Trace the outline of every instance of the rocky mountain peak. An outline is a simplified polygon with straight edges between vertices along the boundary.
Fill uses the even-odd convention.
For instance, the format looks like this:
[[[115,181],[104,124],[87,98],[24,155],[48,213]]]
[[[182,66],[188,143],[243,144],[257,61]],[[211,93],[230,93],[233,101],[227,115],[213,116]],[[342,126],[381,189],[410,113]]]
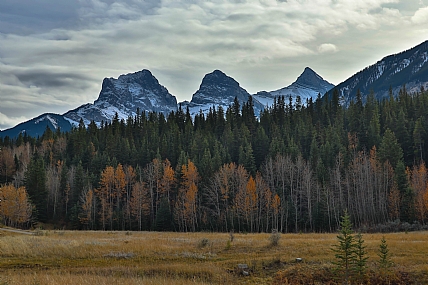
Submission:
[[[120,75],[118,79],[118,83],[119,82],[126,84],[134,83],[143,86],[147,89],[154,88],[158,87],[160,85],[158,81],[152,74],[149,70],[144,69],[144,70],[133,73],[131,73],[124,75]]]
[[[219,70],[214,70],[213,72],[205,75],[200,86],[200,88],[214,86],[228,88],[240,88],[239,83],[231,77],[228,76],[223,72]]]
[[[104,78],[98,99],[94,101],[94,104],[90,104],[84,105],[74,110],[67,112],[64,116],[70,120],[74,125],[82,118],[87,125],[92,120],[98,123],[102,121],[111,121],[117,112],[120,119],[127,119],[128,116],[135,116],[137,109],[144,111],[150,111],[161,112],[166,115],[177,109],[177,101],[175,96],[171,95],[165,87],[161,85],[157,79],[152,74],[149,70],[143,70],[137,72],[119,76],[118,79],[112,78]]]
[[[260,102],[265,106],[272,106],[274,101],[275,97],[283,96],[287,98],[291,97],[294,102],[296,101],[297,97],[300,97],[301,101],[305,102],[311,98],[316,99],[319,94],[323,95],[335,86],[325,80],[309,67],[306,67],[302,73],[295,82],[288,86],[280,89],[268,92],[259,92],[253,96],[256,99]]]
[[[305,87],[308,87],[321,90],[325,92],[329,91],[334,85],[330,83],[325,80],[319,75],[309,67],[306,67],[303,72],[292,85],[295,84]]]
[[[205,104],[209,103],[214,104],[218,104],[231,101],[231,103],[236,96],[241,101],[248,99],[249,93],[245,89],[241,88],[238,82],[231,77],[227,76],[226,74],[219,70],[214,70],[213,72],[205,75],[200,86],[199,91],[198,89],[192,98],[191,103],[201,104]]]
[[[103,80],[102,87],[99,97],[97,101],[102,101],[114,99],[115,97],[111,98],[111,94],[117,95],[117,93],[133,93],[138,97],[145,95],[143,90],[147,90],[154,91],[157,93],[166,95],[168,92],[165,87],[159,84],[158,80],[155,78],[149,70],[144,69],[144,70],[119,76],[118,79],[112,78],[106,78]],[[121,94],[126,95],[128,94]]]
[[[213,107],[218,108],[220,105],[225,111],[230,104],[231,106],[236,96],[241,105],[247,101],[250,95],[245,89],[243,89],[237,81],[220,70],[215,70],[212,72],[205,75],[199,89],[193,94],[191,102],[182,105],[189,108],[192,115],[198,114],[201,111],[208,114],[209,109]],[[256,100],[253,100],[255,110],[258,115],[263,106],[261,103]]]

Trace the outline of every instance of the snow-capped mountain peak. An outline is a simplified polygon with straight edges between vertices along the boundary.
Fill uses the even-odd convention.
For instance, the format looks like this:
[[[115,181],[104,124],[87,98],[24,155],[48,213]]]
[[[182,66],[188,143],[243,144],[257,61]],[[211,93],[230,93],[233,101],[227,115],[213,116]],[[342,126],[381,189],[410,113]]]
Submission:
[[[250,94],[244,89],[240,85],[236,80],[228,76],[223,72],[219,70],[215,70],[212,72],[205,75],[198,90],[193,94],[191,102],[182,102],[183,108],[189,108],[190,113],[194,116],[202,111],[203,113],[207,114],[212,107],[217,108],[220,106],[225,110],[231,105],[236,97],[241,105],[248,101]],[[257,116],[263,108],[262,104],[256,100],[253,99],[254,109]]]
[[[252,96],[266,106],[272,106],[275,97],[284,96],[287,100],[291,96],[294,103],[299,95],[302,103],[305,103],[307,99],[311,98],[315,100],[319,93],[322,95],[333,88],[334,85],[325,80],[319,75],[309,67],[306,67],[302,73],[295,82],[288,86],[280,89],[268,92],[264,91],[260,92]]]
[[[322,95],[327,91],[331,89],[334,85],[330,83],[325,80],[319,75],[309,67],[306,67],[303,72],[291,86],[300,86],[312,89],[319,89]]]
[[[92,104],[87,104],[64,114],[65,118],[75,125],[82,119],[87,126],[91,120],[95,121],[98,125],[103,121],[111,121],[117,112],[119,119],[126,119],[130,116],[135,116],[138,107],[142,111],[150,111],[161,112],[167,114],[173,111],[177,110],[177,101],[175,96],[171,95],[165,87],[161,85],[148,69],[137,72],[119,76],[119,79],[111,78],[104,78],[102,85],[102,89],[97,100]]]

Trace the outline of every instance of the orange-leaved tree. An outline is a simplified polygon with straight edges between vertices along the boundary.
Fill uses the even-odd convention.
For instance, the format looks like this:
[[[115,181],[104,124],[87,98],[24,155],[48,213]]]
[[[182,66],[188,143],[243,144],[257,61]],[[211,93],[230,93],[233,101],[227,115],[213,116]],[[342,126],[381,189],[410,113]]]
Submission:
[[[171,166],[170,160],[166,159],[163,163],[163,175],[161,179],[161,192],[162,196],[166,196],[169,202],[171,202],[171,191],[173,188],[175,184],[175,172]]]
[[[108,166],[101,172],[100,187],[95,191],[97,196],[100,201],[100,217],[102,225],[102,229],[106,231],[106,224],[108,220],[112,221],[113,210],[113,206],[115,179],[115,172],[113,166]]]
[[[193,162],[189,158],[187,165],[183,165],[181,170],[182,174],[181,188],[180,186],[176,207],[175,217],[178,223],[181,230],[188,231],[195,231],[197,226],[197,195],[198,191],[197,184],[199,180],[199,175],[196,167]]]
[[[88,229],[94,229],[95,218],[96,210],[96,200],[94,196],[94,190],[85,188],[80,197],[79,197],[81,205],[82,210],[80,214],[79,215],[79,219],[82,224]]]
[[[427,214],[427,208],[425,198],[428,185],[427,182],[428,177],[427,173],[427,169],[424,162],[421,162],[420,164],[413,167],[411,171],[411,178],[410,180],[411,186],[415,194],[415,206],[417,217],[422,223],[424,222]]]
[[[150,215],[150,195],[149,190],[146,186],[144,182],[136,182],[133,187],[132,190],[130,204],[131,212],[138,224],[138,228],[141,232],[142,229],[144,217]]]
[[[29,201],[27,193],[25,187],[21,187],[17,188],[12,185],[8,185],[0,187],[0,215],[2,218],[5,225],[15,227],[22,226],[29,222],[31,218],[32,212],[32,206]]]

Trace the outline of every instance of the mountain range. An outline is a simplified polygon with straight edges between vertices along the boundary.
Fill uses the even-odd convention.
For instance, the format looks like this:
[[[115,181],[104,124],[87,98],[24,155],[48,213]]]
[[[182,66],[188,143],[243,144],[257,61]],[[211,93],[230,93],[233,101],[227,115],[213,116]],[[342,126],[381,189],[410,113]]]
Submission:
[[[33,119],[6,130],[0,131],[0,137],[16,137],[21,133],[36,137],[42,135],[47,126],[53,129],[59,128],[63,131],[69,131],[81,121],[87,126],[93,120],[98,126],[103,122],[110,122],[117,113],[120,120],[136,115],[137,110],[149,112],[161,112],[166,115],[172,111],[176,111],[181,106],[185,111],[187,107],[193,117],[200,112],[208,113],[211,108],[221,106],[225,111],[232,103],[236,97],[241,104],[247,101],[250,95],[238,82],[221,71],[217,70],[205,75],[198,90],[194,93],[190,102],[186,101],[177,103],[176,97],[169,93],[166,87],[162,86],[149,70],[143,70],[137,72],[119,76],[119,78],[105,78],[102,83],[102,87],[98,99],[91,103],[85,104],[62,115],[49,113],[41,115]],[[395,95],[402,86],[406,85],[408,91],[419,91],[421,87],[428,88],[428,41],[425,42],[413,48],[400,53],[388,56],[352,76],[343,82],[336,86],[328,82],[310,68],[306,67],[301,75],[289,86],[273,91],[262,91],[252,95],[256,116],[265,108],[273,105],[274,99],[279,96],[290,97],[295,101],[298,96],[303,104],[311,98],[315,100],[318,95],[331,94],[333,89],[337,88],[345,105],[353,100],[358,89],[364,99],[372,90],[379,100],[388,95],[390,88]]]
[[[0,137],[17,137],[21,132],[33,137],[41,136],[48,127],[55,131],[58,127],[63,131],[69,131],[74,126],[78,126],[81,121],[87,126],[92,120],[99,126],[104,122],[110,122],[117,113],[119,119],[126,119],[130,116],[135,116],[137,110],[149,112],[161,112],[166,116],[172,111],[177,111],[180,105],[184,111],[188,108],[193,117],[201,112],[207,114],[211,108],[217,108],[221,107],[226,111],[233,103],[236,97],[241,105],[247,101],[251,95],[234,79],[218,69],[205,75],[199,88],[193,95],[190,102],[186,101],[178,103],[175,96],[171,95],[167,89],[159,83],[149,70],[143,70],[138,72],[122,75],[118,79],[110,78],[104,78],[98,99],[91,103],[85,104],[62,115],[47,113],[9,129],[0,132]],[[259,92],[253,96],[254,111],[257,116],[265,107],[272,106],[275,97],[283,95],[287,97],[291,96],[294,101],[298,95],[304,98],[313,97],[326,92],[334,86],[323,79],[312,70],[307,67],[294,83],[289,86],[276,91],[266,92]]]
[[[389,90],[391,89],[394,95],[397,95],[400,89],[405,85],[408,92],[419,92],[422,86],[427,91],[428,83],[428,40],[419,45],[403,52],[385,57],[374,64],[364,69],[336,86],[342,99],[347,106],[355,97],[358,89],[364,100],[370,92],[374,92],[378,100],[389,96]]]

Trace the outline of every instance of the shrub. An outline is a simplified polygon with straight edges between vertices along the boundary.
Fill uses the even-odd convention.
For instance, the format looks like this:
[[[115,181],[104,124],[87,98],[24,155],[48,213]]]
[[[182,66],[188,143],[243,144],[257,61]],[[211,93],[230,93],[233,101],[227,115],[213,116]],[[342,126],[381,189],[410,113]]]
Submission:
[[[272,247],[274,247],[279,245],[279,241],[281,237],[281,235],[278,231],[277,229],[273,229],[272,232],[272,233],[269,238],[271,248]]]
[[[234,238],[234,232],[232,229],[229,233],[229,236],[230,242],[233,242]]]
[[[284,284],[295,285],[317,284],[334,285],[338,284],[330,278],[332,274],[329,268],[324,267],[322,268],[312,266],[310,265],[304,264],[296,266],[290,267],[283,270],[278,271],[273,278],[273,284],[276,285]]]
[[[37,236],[44,236],[45,234],[45,233],[41,228],[37,228],[34,232],[34,235]]]
[[[228,240],[227,239],[226,250],[229,250],[231,247],[231,242],[232,241]]]
[[[209,239],[205,238],[204,238],[200,240],[198,244],[199,249],[200,248],[203,248],[209,244]]]

